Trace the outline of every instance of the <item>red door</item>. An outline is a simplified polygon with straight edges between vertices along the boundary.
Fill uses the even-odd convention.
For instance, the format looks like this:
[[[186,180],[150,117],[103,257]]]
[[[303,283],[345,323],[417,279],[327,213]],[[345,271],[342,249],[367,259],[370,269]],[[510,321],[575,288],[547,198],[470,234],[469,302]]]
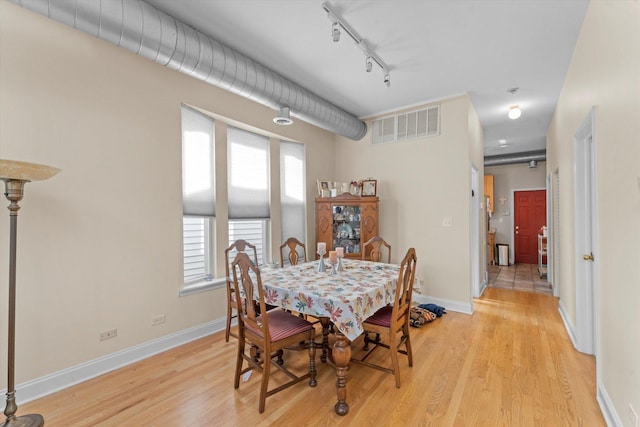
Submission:
[[[535,190],[533,191],[516,191],[514,197],[514,240],[515,244],[514,253],[515,263],[537,264],[538,260],[537,246],[538,242],[537,237],[542,226],[546,225],[546,190]]]

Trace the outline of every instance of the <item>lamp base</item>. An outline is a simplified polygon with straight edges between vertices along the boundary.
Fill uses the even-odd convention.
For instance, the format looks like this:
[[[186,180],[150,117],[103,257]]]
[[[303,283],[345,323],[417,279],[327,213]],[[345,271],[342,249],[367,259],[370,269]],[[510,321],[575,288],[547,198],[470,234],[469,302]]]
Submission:
[[[4,422],[0,427],[42,427],[44,424],[44,419],[42,415],[36,414],[29,414],[18,417],[12,419]]]

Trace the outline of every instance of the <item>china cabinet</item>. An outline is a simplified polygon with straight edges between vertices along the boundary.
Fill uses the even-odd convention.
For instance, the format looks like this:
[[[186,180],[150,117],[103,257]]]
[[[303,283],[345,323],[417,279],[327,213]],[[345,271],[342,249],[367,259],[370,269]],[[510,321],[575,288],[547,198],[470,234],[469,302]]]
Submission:
[[[361,248],[370,238],[378,235],[378,207],[379,197],[356,196],[349,193],[345,193],[334,197],[319,197],[315,198],[316,212],[316,242],[325,242],[327,251],[340,247],[344,248],[345,258],[362,258]]]

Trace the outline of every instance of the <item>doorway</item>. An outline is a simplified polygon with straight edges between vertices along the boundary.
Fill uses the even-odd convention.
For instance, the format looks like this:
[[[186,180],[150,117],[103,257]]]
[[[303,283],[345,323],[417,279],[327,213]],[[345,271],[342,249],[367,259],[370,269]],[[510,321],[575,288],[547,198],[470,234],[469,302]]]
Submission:
[[[514,191],[514,260],[516,264],[538,264],[538,235],[541,228],[546,225],[546,190]]]

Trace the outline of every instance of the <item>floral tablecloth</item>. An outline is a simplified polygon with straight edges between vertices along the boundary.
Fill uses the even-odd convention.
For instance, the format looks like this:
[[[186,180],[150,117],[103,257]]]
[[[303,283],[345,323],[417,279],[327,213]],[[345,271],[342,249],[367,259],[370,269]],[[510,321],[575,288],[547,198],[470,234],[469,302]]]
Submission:
[[[266,303],[287,309],[319,317],[329,317],[334,324],[348,339],[353,340],[363,333],[362,322],[378,310],[394,300],[399,269],[399,265],[379,263],[349,259],[343,259],[343,270],[333,275],[329,274],[330,267],[325,259],[325,272],[317,272],[318,261],[310,262],[283,268],[260,268]]]

